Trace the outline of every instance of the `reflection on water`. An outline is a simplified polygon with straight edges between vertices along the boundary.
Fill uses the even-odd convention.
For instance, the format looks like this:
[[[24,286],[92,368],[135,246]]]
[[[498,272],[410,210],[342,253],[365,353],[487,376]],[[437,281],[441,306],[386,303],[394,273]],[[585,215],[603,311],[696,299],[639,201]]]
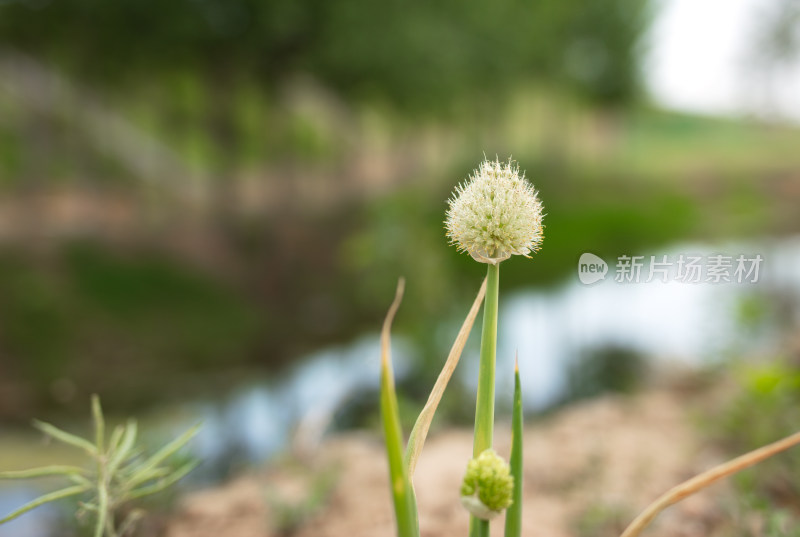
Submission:
[[[362,391],[376,388],[379,371],[380,346],[377,334],[360,338],[349,345],[327,348],[308,356],[287,377],[277,380],[255,380],[224,400],[214,399],[190,404],[180,412],[188,426],[193,422],[202,421],[203,427],[193,443],[196,455],[204,460],[207,474],[225,474],[232,464],[239,462],[261,462],[287,446],[290,435],[303,447],[313,447],[332,419],[336,410],[350,397]],[[400,339],[394,339],[393,356],[397,378],[401,378],[407,373],[410,354],[408,345]]]
[[[721,360],[732,348],[767,351],[776,344],[776,326],[765,325],[742,335],[741,302],[755,295],[770,301],[777,297],[789,304],[800,304],[800,238],[768,242],[709,246],[686,244],[646,255],[695,254],[705,256],[721,253],[725,255],[759,254],[764,258],[757,283],[694,284],[677,282],[623,283],[614,282],[614,260],[608,258],[609,270],[606,280],[588,286],[578,282],[577,271],[558,289],[522,291],[501,298],[497,378],[499,398],[510,397],[514,354],[518,349],[527,407],[540,410],[563,398],[569,366],[595,350],[610,347],[630,349],[652,360],[679,361],[690,366]],[[291,437],[299,449],[313,447],[347,399],[378,387],[379,365],[379,344],[377,332],[345,346],[328,348],[308,356],[285,379],[256,379],[233,394],[184,405],[169,429],[180,430],[199,420],[205,425],[193,444],[195,452],[205,463],[194,479],[208,481],[226,474],[237,464],[260,462],[286,448]],[[477,383],[477,325],[474,336],[464,355],[455,379],[474,389]],[[22,518],[18,525],[0,529],[0,537],[42,535],[42,512]],[[402,378],[413,361],[414,349],[410,342],[395,338],[393,351],[397,377]],[[25,501],[29,491],[17,488],[10,493],[0,491],[0,511],[7,511]]]

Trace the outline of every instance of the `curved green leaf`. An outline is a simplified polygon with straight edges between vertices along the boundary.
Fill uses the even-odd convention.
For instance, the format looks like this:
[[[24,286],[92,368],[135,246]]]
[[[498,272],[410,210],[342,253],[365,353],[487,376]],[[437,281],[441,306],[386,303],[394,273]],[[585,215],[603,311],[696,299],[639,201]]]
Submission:
[[[395,298],[386,316],[381,333],[381,356],[380,403],[390,474],[390,484],[396,517],[398,537],[419,537],[419,531],[415,498],[404,459],[403,441],[391,361],[390,336],[391,324],[402,299],[404,284],[404,280],[399,279]]]
[[[39,497],[1,519],[0,520],[0,525],[18,517],[35,508],[47,503],[57,500],[80,494],[86,491],[88,487],[82,486],[73,486],[43,495]]]
[[[82,474],[85,470],[79,467],[74,466],[56,465],[47,466],[25,470],[0,472],[0,479],[26,479],[59,475],[68,476]]]
[[[132,499],[156,493],[161,491],[183,478],[199,464],[199,460],[194,460],[182,466],[173,473],[151,485],[135,489],[126,496],[130,499]]]
[[[66,432],[48,423],[34,420],[33,425],[38,429],[47,435],[55,439],[83,450],[92,456],[96,456],[98,452],[95,446],[85,439]]]

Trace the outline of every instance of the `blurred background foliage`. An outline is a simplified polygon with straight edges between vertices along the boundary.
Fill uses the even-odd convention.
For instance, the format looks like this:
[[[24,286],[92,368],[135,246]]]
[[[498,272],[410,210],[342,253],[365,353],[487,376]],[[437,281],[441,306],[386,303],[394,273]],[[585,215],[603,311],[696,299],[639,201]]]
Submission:
[[[432,316],[459,311],[477,271],[444,245],[441,222],[445,198],[483,153],[514,154],[526,167],[549,204],[552,254],[541,257],[533,282],[559,282],[581,240],[611,252],[620,240],[635,244],[669,239],[690,228],[690,222],[664,232],[663,219],[692,211],[691,202],[673,194],[643,194],[654,205],[640,208],[608,191],[608,181],[628,183],[615,164],[604,167],[573,159],[573,141],[589,146],[606,136],[589,134],[595,128],[622,137],[628,110],[641,102],[639,49],[654,8],[644,1],[607,0],[587,6],[583,2],[411,3],[180,0],[166,3],[14,0],[0,3],[0,68],[4,82],[0,100],[0,185],[6,193],[0,305],[4,416],[27,416],[31,407],[66,406],[99,389],[110,408],[166,397],[168,378],[201,379],[204,372],[279,365],[327,342],[338,342],[373,327],[396,275],[405,274],[411,283],[408,307],[420,313],[407,329],[422,335]],[[512,283],[531,284],[531,272],[521,265],[507,272]],[[571,195],[581,174],[588,180],[580,197]],[[585,227],[599,218],[610,228]],[[596,237],[581,236],[581,229],[597,231]],[[622,233],[609,241],[608,228]],[[644,217],[650,225],[630,225]]]
[[[111,4],[97,0],[54,2],[16,0],[4,3],[0,32],[5,42],[43,59],[54,60],[70,73],[120,90],[153,83],[151,76],[186,72],[215,97],[213,108],[224,108],[220,120],[233,119],[234,102],[227,92],[249,81],[265,91],[276,91],[290,76],[311,72],[319,83],[350,102],[373,99],[401,108],[429,112],[456,100],[468,99],[517,85],[521,79],[534,78],[570,82],[592,101],[623,105],[636,94],[638,80],[635,47],[649,20],[649,3],[629,0],[606,0],[588,6],[575,0],[533,3],[509,0],[489,5],[477,2],[422,2],[377,4],[355,0],[336,2],[275,0],[267,2],[252,0],[180,0],[164,3],[124,1]]]
[[[539,189],[547,207],[547,243],[534,265],[512,260],[503,274],[508,288],[561,283],[580,252],[589,249],[602,256],[690,238],[744,237],[796,231],[791,179],[799,136],[794,130],[662,111],[649,105],[642,87],[643,50],[657,6],[636,0],[477,3],[427,2],[376,4],[365,2],[176,0],[171,2],[10,0],[0,4],[0,186],[3,190],[0,302],[3,398],[0,413],[9,418],[27,416],[32,408],[71,405],[93,391],[115,388],[104,399],[109,408],[167,397],[159,378],[202,379],[204,373],[279,366],[323,344],[344,341],[375,326],[396,276],[404,274],[410,283],[407,307],[416,314],[399,327],[423,340],[423,365],[439,350],[425,334],[431,318],[460,311],[480,271],[444,245],[441,223],[445,200],[455,182],[464,179],[481,155],[514,155]],[[786,55],[783,18],[773,16],[765,50],[780,41]]]
[[[434,325],[465,313],[484,270],[446,245],[442,222],[448,193],[486,156],[514,157],[539,190],[547,211],[545,247],[533,259],[504,262],[503,289],[553,289],[572,278],[578,257],[586,250],[607,258],[685,241],[757,240],[800,233],[796,207],[800,189],[800,130],[785,123],[691,114],[663,109],[649,99],[643,80],[648,38],[658,5],[642,0],[371,2],[360,0],[135,0],[0,0],[0,417],[6,425],[53,413],[82,413],[88,394],[98,392],[111,413],[156,407],[166,401],[225,393],[254,374],[278,375],[315,350],[376,331],[399,275],[407,277],[407,294],[396,330],[416,343],[412,372],[402,378],[411,409],[425,396],[450,342]],[[635,388],[642,358],[629,349],[609,346],[579,358],[570,374],[567,399]],[[751,46],[754,72],[782,65],[798,51],[791,1],[771,0]],[[797,394],[796,381],[764,392],[761,373],[745,376],[744,413],[772,404],[791,408]],[[762,308],[786,319],[796,318],[796,305],[775,301]],[[375,402],[364,395],[351,398],[349,407],[369,415]],[[463,405],[445,402],[453,419],[467,418]],[[364,422],[339,414],[337,422],[351,425]],[[743,439],[730,435],[735,450],[746,447]],[[731,414],[731,424],[751,418]]]

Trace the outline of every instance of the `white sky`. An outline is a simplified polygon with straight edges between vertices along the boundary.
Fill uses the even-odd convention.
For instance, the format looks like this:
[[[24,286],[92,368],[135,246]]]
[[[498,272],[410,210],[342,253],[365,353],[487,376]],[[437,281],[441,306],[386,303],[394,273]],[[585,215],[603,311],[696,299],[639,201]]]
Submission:
[[[745,61],[752,46],[749,36],[753,33],[754,23],[769,0],[660,0],[661,7],[650,38],[648,60],[645,71],[647,86],[656,101],[670,108],[712,114],[745,114],[749,113],[800,120],[800,63],[785,71],[773,82],[771,91],[760,74],[747,69]]]

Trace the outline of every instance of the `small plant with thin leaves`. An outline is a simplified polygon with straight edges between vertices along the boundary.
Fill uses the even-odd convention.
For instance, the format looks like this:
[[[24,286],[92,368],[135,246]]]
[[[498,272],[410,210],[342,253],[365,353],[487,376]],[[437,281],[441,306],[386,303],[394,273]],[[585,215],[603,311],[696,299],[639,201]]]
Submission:
[[[478,312],[485,298],[477,389],[473,450],[473,459],[465,462],[466,474],[461,487],[461,501],[470,514],[469,537],[489,537],[489,519],[505,514],[505,537],[520,537],[522,533],[523,467],[523,421],[520,377],[518,360],[514,372],[515,384],[513,404],[511,451],[508,464],[493,449],[495,394],[495,373],[500,263],[514,255],[528,256],[538,250],[543,239],[543,207],[534,188],[510,159],[507,163],[485,160],[466,183],[457,186],[450,200],[445,225],[449,239],[476,261],[487,264],[487,275],[465,320],[441,372],[404,446],[391,362],[390,328],[402,298],[404,281],[399,281],[395,298],[385,319],[381,335],[381,371],[380,390],[381,414],[385,437],[398,537],[420,537],[420,532],[413,478],[416,465],[436,409],[457,364]],[[747,468],[800,443],[800,432],[715,467],[667,491],[633,520],[621,537],[637,537],[664,509],[721,479]]]
[[[96,394],[92,399],[92,414],[94,429],[93,441],[66,432],[48,423],[34,421],[34,426],[50,438],[83,451],[90,460],[86,467],[56,465],[34,468],[29,470],[0,472],[0,479],[31,479],[45,477],[62,477],[71,484],[63,488],[43,495],[0,519],[0,524],[10,521],[44,504],[67,498],[81,498],[77,518],[89,517],[92,521],[93,537],[122,537],[131,533],[143,514],[141,510],[132,510],[118,525],[116,519],[121,507],[133,500],[162,491],[184,477],[199,463],[195,459],[176,468],[169,463],[169,459],[189,442],[199,430],[199,425],[194,426],[148,457],[137,443],[137,422],[133,420],[114,429],[110,437],[106,438],[105,422],[99,398]]]

